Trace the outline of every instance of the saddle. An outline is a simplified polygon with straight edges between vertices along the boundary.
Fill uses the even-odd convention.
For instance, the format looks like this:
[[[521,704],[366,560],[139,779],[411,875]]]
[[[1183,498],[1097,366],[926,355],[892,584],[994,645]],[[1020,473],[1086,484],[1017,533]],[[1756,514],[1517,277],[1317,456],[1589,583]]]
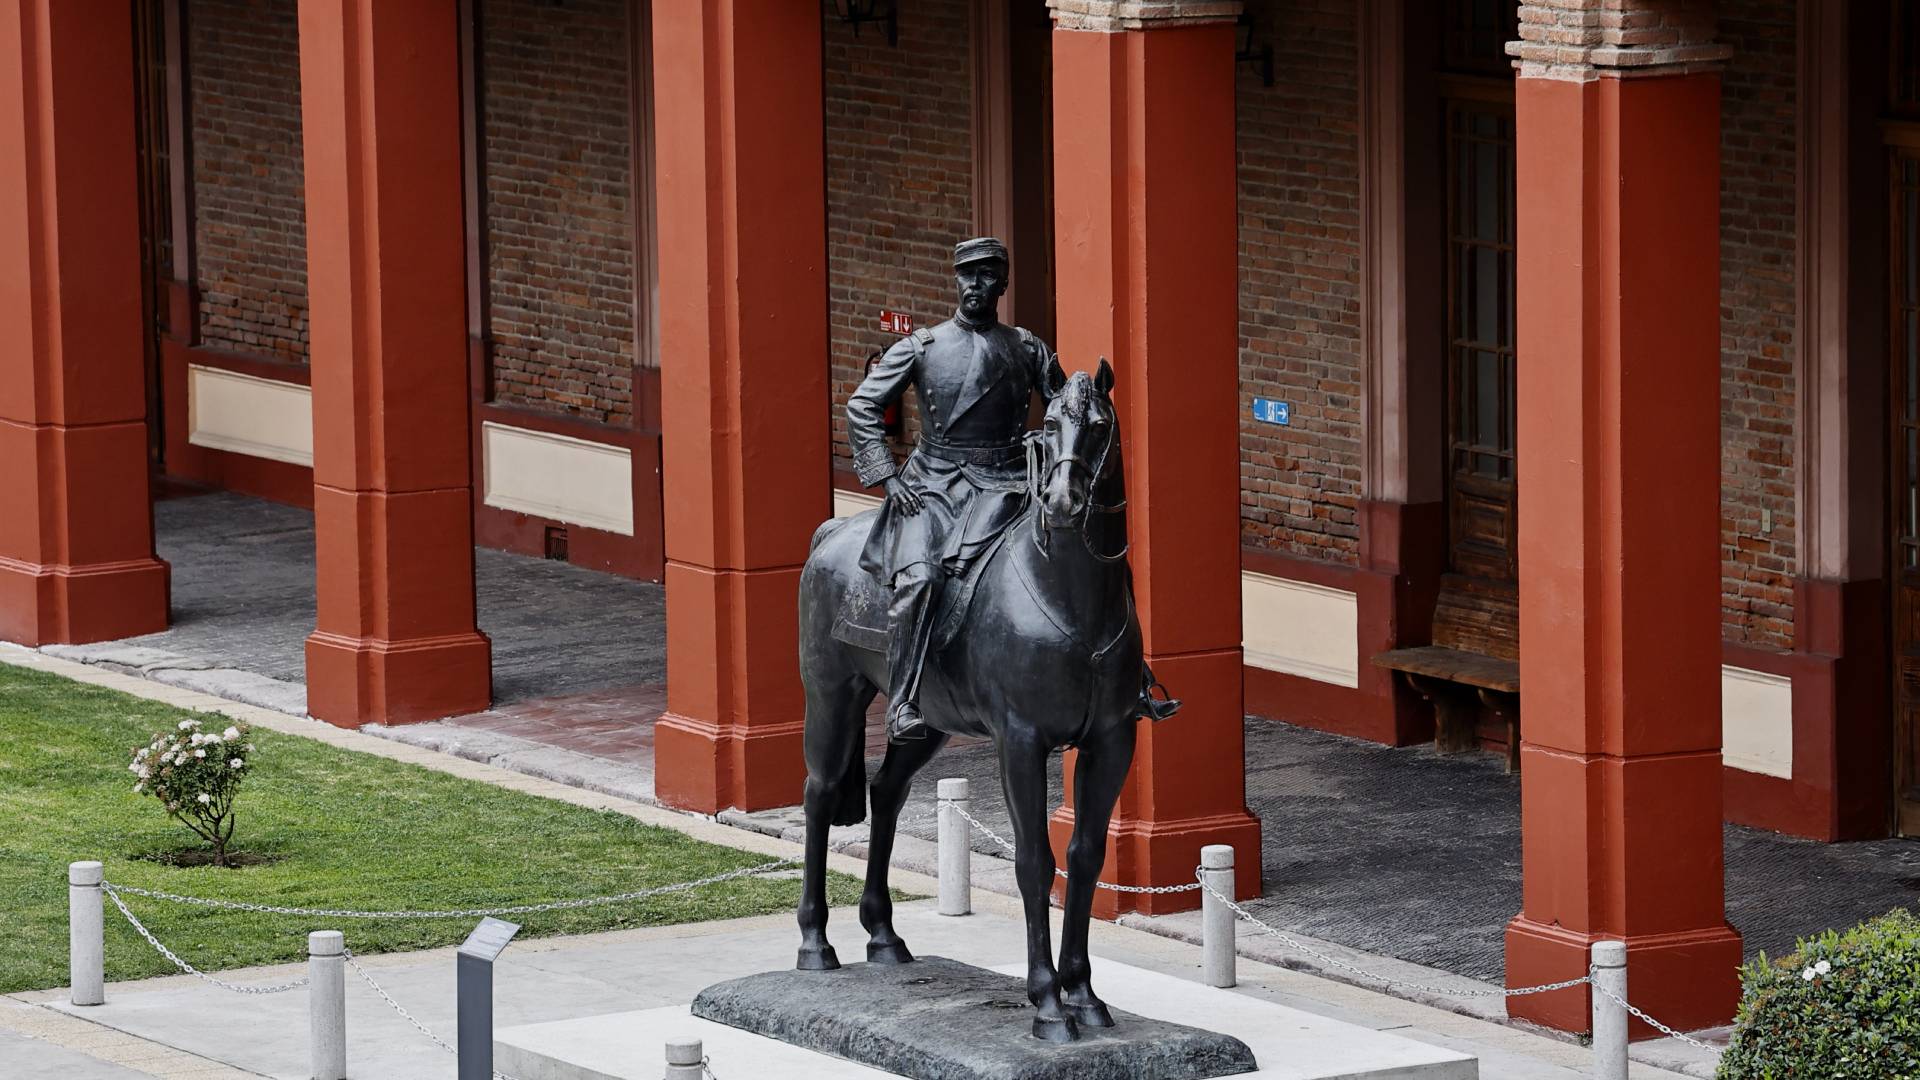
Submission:
[[[884,654],[888,651],[890,637],[888,615],[890,590],[871,574],[861,574],[851,585],[844,599],[841,613],[835,620],[830,633],[833,638],[856,647]],[[992,539],[969,564],[964,575],[946,578],[932,614],[934,628],[928,651],[929,656],[939,653],[955,639],[965,625],[974,593],[985,568],[1013,530],[1009,528]]]

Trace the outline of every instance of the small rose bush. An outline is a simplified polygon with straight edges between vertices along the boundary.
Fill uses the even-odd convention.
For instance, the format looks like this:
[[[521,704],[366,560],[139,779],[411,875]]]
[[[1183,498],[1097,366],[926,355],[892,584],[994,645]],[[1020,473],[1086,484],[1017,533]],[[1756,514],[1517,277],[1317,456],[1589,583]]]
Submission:
[[[1785,1080],[1818,1077],[1822,1080],[1920,1080],[1920,917],[1903,908],[1843,932],[1830,931],[1816,939],[1802,940],[1793,954],[1770,962],[1764,954],[1742,969],[1743,994],[1732,1039],[1719,1067],[1718,1080]]]
[[[250,772],[250,759],[254,749],[248,725],[214,714],[215,722],[227,724],[218,732],[205,730],[201,719],[183,719],[171,730],[154,734],[148,745],[134,748],[128,769],[136,776],[133,793],[151,795],[176,819],[212,845],[214,866],[228,866],[228,846],[235,824],[235,799],[242,782]]]

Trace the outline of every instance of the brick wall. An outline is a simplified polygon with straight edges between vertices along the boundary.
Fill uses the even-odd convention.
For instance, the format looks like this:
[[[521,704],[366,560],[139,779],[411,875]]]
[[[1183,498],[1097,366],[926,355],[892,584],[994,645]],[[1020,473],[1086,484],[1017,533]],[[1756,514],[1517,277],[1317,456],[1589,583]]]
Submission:
[[[1792,575],[1796,572],[1794,474],[1796,406],[1792,363],[1795,343],[1795,3],[1791,0],[1720,0],[1718,40],[1735,47],[1723,74],[1721,252],[1723,633],[1727,640],[1785,650],[1792,645]]]
[[[852,26],[826,14],[825,102],[832,418],[835,467],[851,469],[845,422],[845,403],[862,376],[867,355],[895,340],[876,328],[881,309],[908,312],[917,326],[931,326],[953,314],[952,244],[973,235],[969,3],[965,0],[916,0],[899,6],[899,47],[889,47],[881,26],[863,25],[856,39]]]
[[[308,345],[303,161],[301,138],[296,0],[188,0],[185,7],[189,68],[195,226],[201,341],[211,347],[305,363]]]
[[[1349,0],[1249,0],[1261,37],[1274,45],[1276,86],[1265,88],[1249,64],[1237,76],[1240,268],[1241,494],[1243,541],[1277,552],[1348,563],[1358,559],[1356,508],[1361,486],[1361,367],[1359,296],[1358,50],[1356,6]],[[1249,401],[1257,395],[1291,402],[1291,427],[1253,422]]]
[[[622,0],[481,0],[482,104],[493,400],[623,426],[633,421],[634,330],[627,4]]]

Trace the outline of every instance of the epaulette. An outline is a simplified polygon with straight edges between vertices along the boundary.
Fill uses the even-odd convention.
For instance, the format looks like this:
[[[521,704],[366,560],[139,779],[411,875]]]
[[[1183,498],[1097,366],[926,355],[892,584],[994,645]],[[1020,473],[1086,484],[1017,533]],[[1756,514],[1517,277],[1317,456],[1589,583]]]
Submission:
[[[921,327],[912,331],[910,336],[915,340],[921,349],[929,347],[934,341],[934,335],[932,329],[925,327]]]

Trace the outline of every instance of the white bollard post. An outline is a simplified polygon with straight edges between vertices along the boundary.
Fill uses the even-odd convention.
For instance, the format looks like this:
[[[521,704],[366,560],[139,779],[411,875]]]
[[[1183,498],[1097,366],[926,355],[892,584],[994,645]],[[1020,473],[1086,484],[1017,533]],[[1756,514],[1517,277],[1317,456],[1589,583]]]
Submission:
[[[1627,997],[1626,944],[1620,941],[1595,941],[1591,947],[1594,986],[1590,988],[1592,1045],[1595,1061],[1595,1076],[1605,1080],[1628,1080],[1629,1015],[1623,1006],[1599,991],[1604,988],[1624,1001]]]
[[[937,781],[937,795],[939,800],[937,826],[938,856],[938,910],[941,915],[960,916],[971,914],[970,849],[968,825],[957,810],[970,810],[969,780],[965,778],[947,778]]]
[[[1210,890],[1217,890],[1221,896],[1234,896],[1234,849],[1227,845],[1206,845],[1201,850],[1201,878],[1207,889],[1202,890],[1202,934],[1204,975],[1207,985],[1222,988],[1237,985],[1234,913]]]
[[[704,1069],[703,1065],[704,1059],[703,1044],[699,1039],[681,1038],[666,1042],[666,1069],[662,1080],[703,1080]]]
[[[344,941],[342,931],[312,931],[308,936],[309,976],[310,1048],[311,1077],[315,1080],[347,1080]]]
[[[77,861],[69,864],[70,982],[70,1003],[76,1007],[104,1004],[103,863],[96,861]]]

